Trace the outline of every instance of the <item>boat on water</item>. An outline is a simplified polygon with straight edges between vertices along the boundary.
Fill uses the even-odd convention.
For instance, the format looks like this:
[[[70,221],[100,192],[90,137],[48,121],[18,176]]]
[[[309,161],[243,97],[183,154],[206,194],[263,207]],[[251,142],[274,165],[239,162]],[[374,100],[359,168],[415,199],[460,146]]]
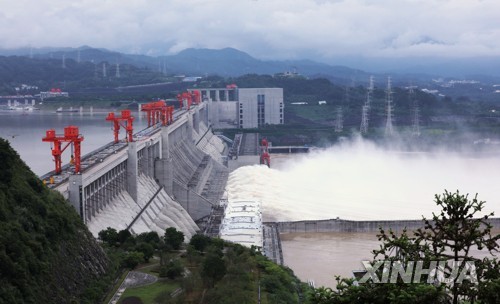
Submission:
[[[9,105],[8,110],[19,111],[30,111],[39,110],[41,109],[31,106],[24,106],[26,107],[20,106],[10,106]]]
[[[79,110],[77,109],[73,109],[73,107],[71,107],[68,109],[64,109],[63,107],[59,107],[56,111],[56,113],[72,113],[79,112]]]
[[[13,106],[8,106],[8,110],[19,111],[23,111],[24,109],[24,107],[23,106],[15,105]]]
[[[40,110],[40,108],[38,108],[31,106],[27,106],[22,110],[27,111],[31,111]]]

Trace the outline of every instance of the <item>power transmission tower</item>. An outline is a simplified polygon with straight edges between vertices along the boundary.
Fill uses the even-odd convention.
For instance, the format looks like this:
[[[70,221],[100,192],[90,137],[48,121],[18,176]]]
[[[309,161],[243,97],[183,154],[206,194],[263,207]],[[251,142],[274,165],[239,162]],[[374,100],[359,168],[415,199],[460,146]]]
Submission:
[[[343,102],[337,107],[336,111],[335,130],[338,133],[343,131],[343,105],[348,105],[350,101],[350,97],[349,92],[350,89],[349,86],[346,86],[345,91],[344,97],[343,98]]]
[[[362,115],[360,131],[362,134],[366,134],[368,131],[368,124],[369,126],[368,117],[368,107],[365,103],[362,107]]]
[[[343,110],[342,106],[338,106],[336,110],[335,130],[335,132],[339,133],[343,131]]]
[[[360,132],[365,135],[368,131],[369,123],[369,113],[372,101],[373,92],[374,88],[374,77],[370,76],[368,89],[367,92],[367,97],[365,103],[362,107],[362,117],[361,121]]]
[[[418,101],[415,96],[414,87],[410,85],[409,90],[409,98],[412,108],[412,135],[416,137],[420,136],[420,116],[419,111],[420,113]]]
[[[102,69],[103,78],[106,78],[107,77],[107,73],[106,64],[107,63],[103,62]]]
[[[385,135],[388,136],[392,136],[394,132],[393,127],[393,104],[392,95],[393,93],[391,87],[391,79],[389,76],[388,79],[386,94],[386,120]]]

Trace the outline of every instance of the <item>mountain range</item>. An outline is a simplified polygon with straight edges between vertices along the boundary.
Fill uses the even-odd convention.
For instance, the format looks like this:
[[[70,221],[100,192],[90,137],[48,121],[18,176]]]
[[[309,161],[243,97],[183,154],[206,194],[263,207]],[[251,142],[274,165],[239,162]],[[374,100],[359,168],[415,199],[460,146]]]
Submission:
[[[0,55],[7,56],[29,56],[35,58],[71,59],[97,63],[104,62],[111,64],[129,64],[169,74],[183,74],[189,76],[196,76],[217,75],[225,77],[234,77],[246,74],[272,74],[288,72],[295,73],[309,77],[325,77],[335,81],[344,83],[356,79],[366,79],[370,74],[392,75],[402,80],[407,79],[429,79],[435,77],[452,77],[460,79],[469,79],[473,77],[500,78],[500,57],[472,58],[415,58],[411,59],[395,58],[368,59],[364,58],[349,58],[339,59],[346,65],[332,65],[311,60],[262,60],[255,58],[244,52],[233,48],[226,48],[218,50],[210,49],[186,49],[174,55],[154,57],[145,55],[127,54],[100,48],[94,48],[87,46],[76,48],[42,48],[0,49]],[[351,68],[347,65],[360,67],[360,69]]]

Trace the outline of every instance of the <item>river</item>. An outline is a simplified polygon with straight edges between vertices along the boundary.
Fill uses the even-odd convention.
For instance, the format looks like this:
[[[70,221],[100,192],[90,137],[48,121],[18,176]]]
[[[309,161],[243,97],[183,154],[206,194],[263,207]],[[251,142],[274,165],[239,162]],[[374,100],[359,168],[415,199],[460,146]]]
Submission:
[[[370,251],[377,248],[379,243],[375,234],[365,233],[292,233],[288,234],[281,234],[284,264],[292,268],[295,274],[303,281],[313,280],[317,287],[322,286],[335,287],[335,276],[352,278],[352,270],[358,270],[363,269],[360,261],[367,260],[371,260],[373,256]]]
[[[7,139],[19,154],[21,158],[31,169],[36,174],[40,176],[54,169],[54,164],[52,156],[50,143],[42,142],[42,138],[45,136],[47,129],[55,129],[57,134],[63,134],[65,127],[71,125],[78,126],[80,133],[85,137],[81,147],[83,155],[96,149],[113,140],[112,123],[105,120],[108,112],[101,111],[90,113],[86,108],[87,112],[79,113],[55,113],[55,111],[0,111],[0,137]],[[137,118],[134,122],[134,133],[147,127],[147,121],[141,118],[136,112],[132,114]],[[63,165],[69,162],[70,156],[69,149],[63,155]],[[121,128],[120,138],[123,139],[126,133]]]

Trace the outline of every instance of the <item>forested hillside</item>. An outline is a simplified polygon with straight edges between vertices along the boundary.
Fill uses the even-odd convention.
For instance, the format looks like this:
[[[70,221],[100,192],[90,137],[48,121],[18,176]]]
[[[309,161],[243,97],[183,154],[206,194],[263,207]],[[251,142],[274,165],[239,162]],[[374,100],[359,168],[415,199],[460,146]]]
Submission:
[[[108,266],[108,260],[100,246],[96,242],[73,209],[60,194],[47,188],[28,168],[6,140],[0,138],[0,303],[64,303],[99,302],[95,297],[101,297],[100,293],[93,295],[86,291],[96,280],[104,275]]]
[[[34,86],[38,86],[40,89],[31,93],[37,93],[41,90],[47,90],[53,87],[61,88],[66,91],[77,91],[83,88],[103,88],[164,82],[168,80],[162,74],[147,68],[139,67],[127,64],[121,64],[119,68],[119,77],[117,77],[117,64],[113,62],[101,61],[103,62],[78,62],[72,59],[65,60],[65,67],[63,67],[61,59],[32,59],[28,57],[16,56],[6,57],[0,56],[0,95],[5,94],[16,94],[14,87],[23,84],[28,84]]]

